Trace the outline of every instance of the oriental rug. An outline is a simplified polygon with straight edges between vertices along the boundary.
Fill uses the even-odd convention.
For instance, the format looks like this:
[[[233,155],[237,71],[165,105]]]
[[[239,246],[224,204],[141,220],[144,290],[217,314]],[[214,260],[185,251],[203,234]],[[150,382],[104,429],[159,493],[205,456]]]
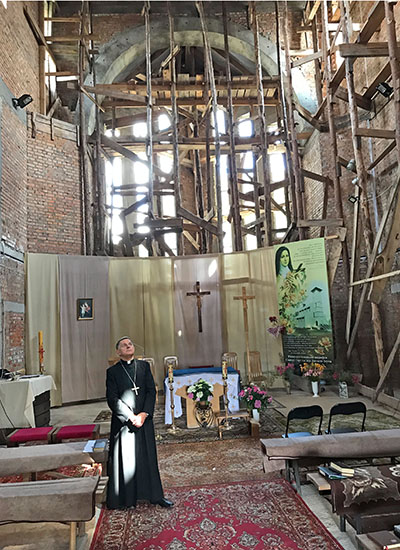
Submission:
[[[331,535],[285,480],[275,480],[267,482],[247,482],[179,488],[170,491],[169,495],[176,504],[172,509],[165,509],[145,503],[139,503],[136,509],[116,510],[102,509],[90,550],[260,550],[264,549],[289,550],[342,550],[342,546]]]

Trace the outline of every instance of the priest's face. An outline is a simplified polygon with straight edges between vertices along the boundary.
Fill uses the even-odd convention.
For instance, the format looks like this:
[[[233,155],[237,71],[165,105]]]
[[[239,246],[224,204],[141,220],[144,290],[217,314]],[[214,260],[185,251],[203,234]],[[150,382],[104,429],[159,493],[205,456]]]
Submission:
[[[122,340],[121,340],[118,346],[117,353],[120,358],[126,361],[130,360],[134,357],[134,353],[135,349],[133,344],[131,340],[127,338]]]

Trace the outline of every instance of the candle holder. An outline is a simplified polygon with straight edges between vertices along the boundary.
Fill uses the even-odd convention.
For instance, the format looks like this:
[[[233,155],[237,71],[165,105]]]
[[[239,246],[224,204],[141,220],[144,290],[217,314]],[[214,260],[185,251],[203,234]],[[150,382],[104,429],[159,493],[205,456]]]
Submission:
[[[229,421],[228,414],[228,408],[229,404],[227,382],[227,363],[224,359],[222,362],[222,368],[223,390],[223,395],[225,414],[225,418],[221,427],[226,430],[232,429],[232,425]]]
[[[174,398],[174,385],[173,372],[173,368],[172,364],[168,364],[168,376],[170,396],[170,404],[171,418],[172,422],[171,423],[171,427],[166,431],[169,433],[173,434],[177,434],[180,430],[181,429],[176,426],[175,422],[174,409],[175,409]]]
[[[43,335],[42,331],[38,331],[38,344],[39,364],[39,372],[41,375],[45,374],[44,359]]]

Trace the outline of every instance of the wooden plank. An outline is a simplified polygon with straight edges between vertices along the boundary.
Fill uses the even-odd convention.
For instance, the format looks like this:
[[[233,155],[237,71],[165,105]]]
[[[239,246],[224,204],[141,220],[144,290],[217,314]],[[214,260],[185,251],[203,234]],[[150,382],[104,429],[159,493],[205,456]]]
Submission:
[[[302,106],[299,102],[295,101],[295,108],[301,117],[305,120],[311,125],[318,130],[318,131],[323,132],[327,130],[327,125],[323,122],[321,122],[310,113],[307,109]]]
[[[102,134],[101,139],[102,145],[109,147],[123,156],[135,162],[139,162],[148,166],[148,162],[140,158],[137,154],[122,146],[118,142],[113,139],[106,136]],[[165,177],[165,174],[158,166],[154,165],[154,173],[159,176]]]
[[[148,194],[146,194],[143,198],[124,209],[120,212],[120,216],[124,216],[124,217],[138,210],[138,208],[148,203]]]
[[[396,146],[396,142],[394,140],[390,145],[386,147],[382,153],[375,159],[375,161],[370,164],[367,168],[368,172],[374,169]]]
[[[363,108],[364,110],[371,111],[373,107],[372,101],[364,96],[357,93],[355,93],[354,96],[357,106]],[[335,96],[347,102],[348,102],[348,92],[346,88],[339,86],[335,93]]]
[[[378,396],[389,373],[391,367],[398,351],[400,347],[400,330],[397,337],[390,354],[387,360],[381,373],[380,374],[380,378],[377,385],[372,401],[375,402],[377,397]]]
[[[192,236],[189,232],[184,230],[183,233],[183,235],[198,252],[200,250],[200,246],[199,244]]]
[[[181,206],[177,212],[177,216],[181,216],[189,221],[202,228],[217,236],[218,234],[218,229],[216,226],[205,220],[200,218],[191,212],[182,207]]]
[[[32,19],[26,7],[24,7],[24,14],[33,33],[39,45],[40,46],[44,46],[55,65],[57,65],[55,57],[50,47],[47,43],[44,35],[40,28],[37,24],[35,20]]]
[[[115,102],[107,101],[103,102],[103,106],[109,108],[107,107],[131,108],[143,105],[140,100],[136,100],[136,98],[141,96],[135,96],[135,101],[132,99],[129,101],[119,100],[113,101]],[[177,96],[177,103],[181,106],[204,106],[205,104],[204,99],[200,98],[186,98]],[[257,98],[248,97],[238,98],[233,96],[233,104],[236,106],[255,106],[259,104]],[[170,100],[163,98],[154,98],[154,106],[159,107],[170,107]],[[279,100],[272,98],[268,98],[266,95],[265,100],[265,106],[275,106],[279,105]],[[219,105],[227,106],[227,97],[219,97],[218,100]]]
[[[125,100],[129,100],[133,99],[138,102],[144,105],[146,104],[147,100],[146,96],[138,95],[133,95],[127,92],[123,92],[118,90],[110,90],[106,88],[101,85],[94,86],[85,86],[84,88],[86,92],[98,94],[113,98]]]
[[[297,220],[296,226],[301,227],[322,227],[320,226],[329,227],[338,227],[343,226],[343,219],[341,218],[336,218],[338,219],[312,220]]]
[[[292,68],[295,68],[312,61],[318,59],[320,59],[322,55],[322,51],[318,51],[299,59],[292,61]]]
[[[350,44],[343,43],[338,46],[339,53],[343,58],[350,57],[385,57],[389,56],[388,42],[372,42],[367,44],[349,43]],[[397,48],[400,49],[400,43],[397,43]]]
[[[315,0],[310,12],[310,13],[306,21],[306,23],[310,23],[314,18],[318,10],[321,3],[321,1],[319,0]]]
[[[347,230],[345,227],[339,227],[338,230],[339,239],[333,240],[328,248],[327,263],[328,278],[329,282],[329,287],[332,288],[332,287],[337,269],[342,252],[343,244],[346,238]]]
[[[308,178],[325,184],[326,185],[332,185],[332,181],[329,177],[318,174],[314,172],[308,170],[302,169],[302,173],[305,178]]]
[[[388,61],[382,68],[371,83],[363,95],[365,98],[370,99],[376,94],[376,88],[379,83],[386,81],[390,77],[391,73],[390,62]]]
[[[395,139],[395,130],[391,130],[371,128],[364,128],[357,127],[355,130],[355,135],[361,137],[379,138],[384,139]]]

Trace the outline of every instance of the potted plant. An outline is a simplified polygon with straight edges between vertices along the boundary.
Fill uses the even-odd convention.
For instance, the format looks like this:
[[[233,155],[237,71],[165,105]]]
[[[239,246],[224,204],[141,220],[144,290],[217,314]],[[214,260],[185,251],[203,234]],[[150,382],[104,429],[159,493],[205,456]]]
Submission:
[[[290,393],[291,387],[291,380],[293,376],[294,372],[294,364],[292,363],[288,363],[285,365],[279,365],[275,367],[277,375],[281,377],[283,380],[287,393]]]
[[[322,364],[314,362],[310,363],[304,363],[301,367],[302,376],[310,378],[313,392],[313,397],[318,397],[318,392],[319,382],[323,373],[324,373],[326,367]]]
[[[334,371],[332,374],[332,380],[338,383],[338,389],[339,397],[346,399],[349,397],[349,386],[353,386],[361,381],[361,375],[355,374],[345,370],[341,370],[339,371]]]
[[[244,387],[239,393],[239,398],[245,402],[245,406],[252,415],[255,421],[259,421],[259,414],[261,410],[265,410],[272,401],[272,397],[268,395],[267,391],[263,390],[255,384],[251,383],[250,385]]]
[[[213,385],[203,379],[199,379],[196,383],[188,387],[187,392],[188,397],[194,401],[195,401],[195,405],[201,408],[209,408],[213,395]]]

